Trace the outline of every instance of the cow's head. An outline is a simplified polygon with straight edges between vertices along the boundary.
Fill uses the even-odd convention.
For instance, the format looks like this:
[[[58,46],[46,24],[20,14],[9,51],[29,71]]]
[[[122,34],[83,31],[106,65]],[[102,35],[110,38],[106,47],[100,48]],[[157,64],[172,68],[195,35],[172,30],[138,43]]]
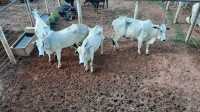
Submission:
[[[75,54],[78,54],[79,56],[79,64],[84,65],[85,68],[86,65],[88,60],[87,60],[89,53],[89,48],[93,47],[92,46],[88,46],[87,44],[88,43],[84,44],[81,46],[79,46],[75,52]]]
[[[162,41],[166,41],[166,31],[170,29],[168,28],[167,28],[165,24],[163,24],[159,25],[157,27],[157,25],[153,27],[153,28],[158,30],[158,34],[157,38],[161,40]]]
[[[187,17],[186,18],[186,22],[190,24],[191,22],[191,15]]]
[[[33,42],[32,43],[32,44],[36,44],[37,47],[39,52],[39,57],[45,56],[44,55],[44,44],[42,39],[38,39]]]
[[[36,17],[37,16],[39,16],[39,7],[36,8],[38,9],[31,9],[30,15],[31,14],[32,14]]]

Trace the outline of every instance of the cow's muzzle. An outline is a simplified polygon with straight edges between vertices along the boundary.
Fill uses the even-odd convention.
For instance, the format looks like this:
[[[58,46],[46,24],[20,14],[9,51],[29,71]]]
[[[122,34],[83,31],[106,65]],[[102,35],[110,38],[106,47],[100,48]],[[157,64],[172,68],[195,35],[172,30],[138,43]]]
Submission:
[[[82,65],[85,63],[80,63]]]

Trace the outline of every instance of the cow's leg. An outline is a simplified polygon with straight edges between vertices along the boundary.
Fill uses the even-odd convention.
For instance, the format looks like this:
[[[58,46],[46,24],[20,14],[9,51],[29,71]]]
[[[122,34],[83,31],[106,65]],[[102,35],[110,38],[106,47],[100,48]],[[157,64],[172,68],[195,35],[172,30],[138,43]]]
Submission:
[[[49,60],[50,63],[51,61],[51,54],[48,54]]]
[[[117,41],[124,35],[117,34],[116,35],[113,39],[113,45],[114,45],[116,49],[120,49],[119,48]]]
[[[87,72],[88,70],[88,62],[86,61],[85,65],[85,69],[84,72]]]
[[[97,3],[92,4],[94,5],[94,12],[97,12]]]
[[[108,0],[106,0],[106,3],[108,9]]]
[[[98,15],[98,13],[99,3],[97,3],[96,7],[96,11]]]
[[[101,43],[101,53],[103,56],[103,40]]]
[[[61,63],[61,50],[63,49],[58,49],[57,51],[56,49],[56,53],[58,62],[58,69],[62,66]]]
[[[91,55],[90,68],[90,72],[93,73],[93,65],[94,53],[91,54]]]
[[[141,51],[140,50],[142,46],[143,40],[139,39],[138,42],[138,54],[141,54]]]
[[[93,73],[93,61],[91,59],[90,64],[90,72]]]
[[[146,53],[148,56],[149,53],[149,49],[148,51],[149,45],[150,44],[146,43]]]

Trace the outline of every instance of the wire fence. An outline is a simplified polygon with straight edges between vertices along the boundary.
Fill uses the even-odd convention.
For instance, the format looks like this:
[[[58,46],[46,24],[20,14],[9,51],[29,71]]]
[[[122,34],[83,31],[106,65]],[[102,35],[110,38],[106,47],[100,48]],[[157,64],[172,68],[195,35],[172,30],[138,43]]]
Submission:
[[[179,16],[177,22],[178,27],[185,33],[183,34],[187,34],[189,31],[190,25],[192,24],[187,23],[186,20],[187,17],[191,16],[192,12],[192,8],[195,3],[199,3],[197,2],[183,2],[183,6],[181,8]],[[191,35],[191,37],[189,41],[196,47],[194,48],[198,48],[199,51],[200,49],[199,50],[200,46],[196,40],[200,41],[200,35],[199,37],[200,30],[200,26],[196,26],[193,31]],[[169,10],[172,12],[173,16],[175,16],[178,6],[178,1],[175,5],[175,2],[170,2]]]
[[[26,3],[22,3],[18,1],[20,0],[12,0],[14,1],[5,6],[0,6],[0,25],[6,38],[9,45],[10,46],[12,46],[17,39],[23,34],[25,28],[28,27],[32,26],[31,23],[28,10],[27,11]],[[0,72],[11,64],[6,52],[1,42],[0,43]],[[47,9],[45,4],[45,0],[34,0],[30,3],[30,7],[34,9],[34,8],[39,7],[40,9],[40,14],[47,13]],[[48,0],[48,9],[50,13],[52,13],[58,5],[58,1],[56,0]],[[15,56],[16,60],[21,56]]]

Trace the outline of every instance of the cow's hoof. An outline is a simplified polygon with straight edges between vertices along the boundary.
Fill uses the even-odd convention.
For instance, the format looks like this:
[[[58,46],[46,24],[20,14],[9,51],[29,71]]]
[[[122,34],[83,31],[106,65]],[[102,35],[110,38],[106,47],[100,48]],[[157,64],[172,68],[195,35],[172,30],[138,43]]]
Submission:
[[[59,69],[63,66],[58,66],[58,70]]]
[[[149,55],[149,53],[146,53],[146,55]]]
[[[84,70],[85,73],[89,71],[88,70]]]
[[[95,71],[90,71],[90,73],[93,73]]]
[[[119,51],[119,48],[114,49],[117,51]]]

